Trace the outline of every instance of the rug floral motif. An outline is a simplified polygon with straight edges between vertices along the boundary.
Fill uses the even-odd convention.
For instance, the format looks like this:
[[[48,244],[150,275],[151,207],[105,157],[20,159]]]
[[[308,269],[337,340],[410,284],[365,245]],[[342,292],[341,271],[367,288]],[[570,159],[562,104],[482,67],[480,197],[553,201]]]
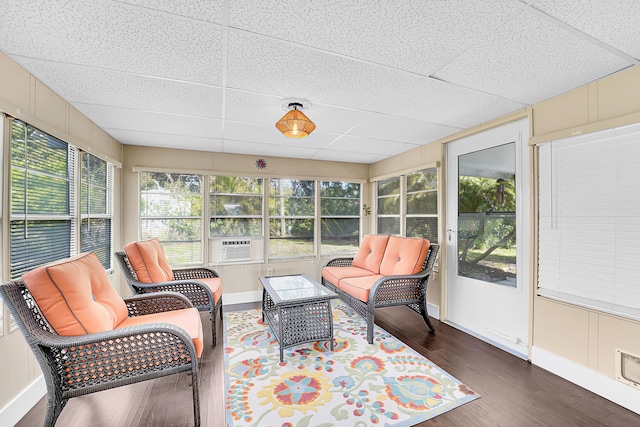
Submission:
[[[479,397],[474,391],[376,325],[373,345],[366,342],[366,325],[363,319],[345,304],[335,301],[333,307],[334,333],[334,350],[330,351],[328,341],[308,343],[285,349],[283,362],[279,362],[279,348],[277,340],[268,325],[263,322],[260,309],[225,313],[225,356],[226,420],[229,427],[249,426],[306,427],[371,426],[411,426],[455,408]]]

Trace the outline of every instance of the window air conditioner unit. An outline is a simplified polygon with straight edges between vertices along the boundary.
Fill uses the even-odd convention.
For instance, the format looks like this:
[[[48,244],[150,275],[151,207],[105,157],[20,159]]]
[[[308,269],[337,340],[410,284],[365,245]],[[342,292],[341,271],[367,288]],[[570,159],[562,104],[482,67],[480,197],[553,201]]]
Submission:
[[[221,261],[225,262],[236,261],[246,261],[251,260],[251,239],[233,239],[231,240],[220,240],[220,247]]]

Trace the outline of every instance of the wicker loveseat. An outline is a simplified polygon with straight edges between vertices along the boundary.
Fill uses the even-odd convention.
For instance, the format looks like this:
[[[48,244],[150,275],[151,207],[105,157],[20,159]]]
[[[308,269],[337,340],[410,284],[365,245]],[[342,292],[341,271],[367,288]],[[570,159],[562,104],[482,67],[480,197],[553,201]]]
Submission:
[[[426,301],[427,286],[439,251],[439,245],[431,243],[425,239],[383,235],[367,235],[363,239],[355,258],[335,258],[325,263],[322,270],[322,284],[337,293],[341,299],[363,317],[367,324],[367,341],[373,344],[374,313],[375,308],[401,305],[405,305],[420,314],[431,331],[436,331],[428,317]]]
[[[22,279],[0,285],[0,294],[40,365],[47,389],[47,402],[44,426],[54,426],[62,410],[70,398],[152,379],[185,372],[192,376],[192,390],[194,425],[200,425],[200,415],[197,370],[199,358],[203,349],[201,316],[188,299],[177,293],[162,293],[139,295],[123,299],[114,290],[102,266],[94,253],[85,253],[53,265],[38,268],[24,275]]]
[[[124,246],[124,250],[116,252],[115,256],[125,279],[131,291],[137,294],[162,291],[177,292],[186,296],[199,311],[206,311],[210,313],[212,336],[212,346],[216,345],[217,340],[216,327],[216,319],[218,314],[222,320],[222,280],[213,268],[201,267],[171,269],[161,244],[157,238],[152,238],[144,241],[132,242]]]

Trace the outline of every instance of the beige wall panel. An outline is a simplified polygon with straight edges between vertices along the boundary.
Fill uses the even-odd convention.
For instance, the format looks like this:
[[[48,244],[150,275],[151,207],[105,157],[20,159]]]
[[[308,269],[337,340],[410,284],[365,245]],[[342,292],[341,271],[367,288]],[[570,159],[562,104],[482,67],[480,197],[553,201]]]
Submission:
[[[403,169],[402,165],[401,156],[395,156],[388,159],[372,164],[370,168],[370,177],[377,177],[390,175],[395,172],[399,171]]]
[[[640,67],[634,67],[603,79],[597,82],[598,94],[598,119],[602,120],[625,115],[631,113],[640,111]]]
[[[420,169],[424,164],[423,153],[421,147],[418,147],[400,154],[401,162],[403,170],[410,169]]]
[[[422,155],[421,156],[423,164],[427,164],[439,161],[442,161],[443,153],[443,143],[434,142],[421,146]]]
[[[534,346],[540,347],[567,359],[586,366],[588,365],[589,336],[589,316],[587,310],[543,298],[536,297],[534,304]]]
[[[615,378],[615,353],[616,349],[620,349],[625,352],[640,356],[640,322],[619,318],[604,314],[599,314],[598,352],[598,366],[597,370],[608,377]]]
[[[91,122],[91,150],[94,155],[104,157],[106,160],[117,163],[120,167],[123,162],[123,152],[122,147],[124,146],[96,125]]]
[[[67,103],[54,92],[41,82],[36,79],[34,106],[34,114],[37,119],[55,128],[59,132],[50,132],[59,137],[60,132],[66,133],[66,107]]]
[[[12,115],[19,116],[21,112],[28,113],[30,104],[30,74],[7,56],[4,53],[0,52],[0,82],[0,108]]]
[[[599,341],[598,337],[599,333],[599,321],[600,317],[599,313],[590,311],[588,314],[589,324],[589,336],[588,359],[588,365],[587,365],[590,369],[597,370],[598,368],[598,349]]]
[[[20,393],[40,375],[39,368],[33,368],[37,363],[30,349],[21,333],[18,330],[0,339],[0,366],[3,366],[0,370],[0,408],[2,408]]]
[[[74,143],[78,144],[79,148],[87,150],[90,146],[91,140],[92,122],[76,109],[69,105],[68,108],[68,134],[75,139]]]
[[[536,136],[560,130],[587,124],[589,121],[588,86],[584,86],[554,98],[547,100],[535,105],[533,109],[533,135]]]

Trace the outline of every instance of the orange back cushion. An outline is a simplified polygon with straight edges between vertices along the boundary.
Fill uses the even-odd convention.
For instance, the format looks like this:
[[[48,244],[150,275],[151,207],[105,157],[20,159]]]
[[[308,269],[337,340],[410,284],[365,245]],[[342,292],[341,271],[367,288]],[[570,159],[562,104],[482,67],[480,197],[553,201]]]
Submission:
[[[131,242],[124,246],[124,250],[134,270],[139,281],[149,283],[172,281],[174,280],[174,276],[163,249],[157,237],[145,241]]]
[[[414,274],[420,272],[428,250],[430,243],[427,239],[417,238],[410,238],[395,236],[390,236],[380,267],[380,274],[385,275],[397,275]]]
[[[37,268],[23,275],[22,279],[37,303],[44,316],[59,335],[84,335],[90,333],[112,330],[128,316],[128,311],[124,302],[112,286],[106,273],[94,252],[81,254],[54,264]]]
[[[389,235],[365,235],[360,245],[357,253],[352,262],[352,266],[366,269],[375,274],[380,273],[380,264],[382,259],[389,239]]]

